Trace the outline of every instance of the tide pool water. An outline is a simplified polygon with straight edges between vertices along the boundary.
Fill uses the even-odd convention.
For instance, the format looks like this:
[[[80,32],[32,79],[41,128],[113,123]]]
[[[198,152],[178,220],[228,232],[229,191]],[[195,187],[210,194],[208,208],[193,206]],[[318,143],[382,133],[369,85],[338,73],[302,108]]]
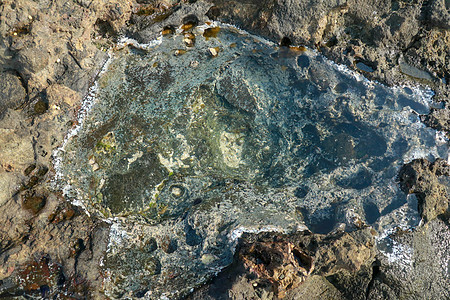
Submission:
[[[291,232],[308,228],[315,233],[328,233],[339,225],[349,231],[362,222],[381,230],[399,226],[413,227],[419,222],[415,198],[406,196],[398,187],[396,176],[401,165],[415,158],[448,158],[447,142],[443,135],[419,122],[419,115],[428,113],[432,91],[408,87],[390,88],[367,79],[329,61],[316,52],[300,47],[281,47],[227,25],[213,24],[196,28],[189,34],[179,31],[146,45],[129,42],[114,53],[106,70],[100,76],[82,123],[69,137],[58,155],[58,181],[68,197],[83,205],[89,213],[113,222],[109,248],[104,260],[106,294],[117,297],[142,291],[152,298],[182,294],[206,280],[231,262],[236,239],[243,232],[274,231]]]

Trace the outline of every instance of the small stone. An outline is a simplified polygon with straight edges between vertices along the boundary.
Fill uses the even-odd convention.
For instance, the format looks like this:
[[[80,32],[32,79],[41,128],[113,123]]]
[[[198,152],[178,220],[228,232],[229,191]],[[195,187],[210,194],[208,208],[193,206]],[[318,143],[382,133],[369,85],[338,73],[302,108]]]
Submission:
[[[211,264],[215,259],[214,255],[210,254],[203,254],[201,258],[201,262],[204,264]]]
[[[203,36],[208,40],[210,38],[217,38],[217,36],[220,31],[220,27],[211,27],[213,28],[208,28],[204,30]]]
[[[213,48],[209,48],[209,50],[210,54],[214,57],[217,57],[219,53],[219,47],[215,47]]]
[[[94,163],[92,166],[92,170],[95,171],[99,170],[100,168],[98,164],[99,163]]]
[[[48,103],[47,103],[43,100],[41,99],[37,101],[34,106],[34,112],[39,115],[45,113],[48,109]]]
[[[177,197],[181,197],[184,193],[184,188],[180,186],[172,186],[171,188],[171,192],[173,196],[179,198]]]
[[[197,61],[193,61],[190,63],[190,67],[195,68],[197,68],[199,66],[199,62]]]
[[[195,43],[193,39],[185,38],[184,37],[183,41],[187,47],[192,47],[196,44]]]
[[[186,53],[187,51],[183,49],[177,49],[176,51],[175,49],[174,55],[176,56],[180,56]]]
[[[174,34],[176,30],[175,28],[176,27],[172,25],[168,25],[163,27],[162,34],[163,36],[167,35]]]
[[[31,212],[35,215],[39,213],[45,205],[46,203],[46,198],[43,196],[36,196],[24,195],[23,198],[22,207],[27,210]]]

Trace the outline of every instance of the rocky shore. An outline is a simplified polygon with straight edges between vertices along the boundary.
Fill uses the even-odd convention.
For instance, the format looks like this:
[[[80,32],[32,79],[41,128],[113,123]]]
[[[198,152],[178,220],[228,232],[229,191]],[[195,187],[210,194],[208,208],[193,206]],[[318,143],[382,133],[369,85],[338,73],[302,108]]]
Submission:
[[[419,117],[425,125],[442,131],[450,138],[450,2],[443,0],[421,1],[290,1],[286,0],[240,1],[205,0],[197,1],[156,0],[118,1],[87,0],[55,1],[0,1],[0,91],[0,245],[0,298],[27,297],[65,299],[104,299],[106,273],[103,264],[109,241],[110,224],[89,215],[81,208],[70,203],[53,184],[55,150],[61,146],[68,131],[77,125],[77,118],[83,99],[108,58],[107,52],[122,34],[141,42],[147,42],[157,37],[162,30],[181,25],[186,15],[195,14],[199,23],[215,20],[235,25],[254,34],[285,45],[304,45],[317,50],[331,60],[387,85],[427,85],[435,91],[435,104],[430,113]],[[381,233],[357,219],[351,232],[344,232],[337,229],[325,235],[306,230],[291,235],[276,233],[245,234],[240,238],[232,265],[191,292],[184,292],[175,296],[199,299],[448,299],[450,250],[449,207],[450,168],[447,161],[418,159],[405,164],[398,173],[398,186],[406,194],[415,195],[422,223],[412,230],[396,229],[389,233],[392,243],[382,250],[376,242]],[[138,289],[131,293],[116,296],[143,298],[148,289]],[[162,280],[169,283],[176,280],[173,274],[160,274]],[[169,253],[170,244],[159,243],[154,245]]]

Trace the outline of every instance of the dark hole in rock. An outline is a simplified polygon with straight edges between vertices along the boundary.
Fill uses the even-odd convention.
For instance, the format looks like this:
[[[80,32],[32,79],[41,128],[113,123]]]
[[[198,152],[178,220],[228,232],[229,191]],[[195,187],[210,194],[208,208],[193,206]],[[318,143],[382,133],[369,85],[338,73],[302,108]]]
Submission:
[[[311,257],[299,250],[295,248],[292,251],[294,256],[297,260],[300,266],[304,268],[308,271],[310,271],[312,267],[313,263],[313,261],[312,257]]]
[[[50,287],[47,285],[42,285],[38,288],[40,289],[41,297],[43,298],[47,298],[49,295],[50,291]]]
[[[338,43],[338,39],[334,36],[332,37],[326,42],[326,46],[330,48],[331,48],[337,45]]]
[[[178,244],[177,240],[172,238],[166,237],[164,237],[160,242],[160,247],[165,253],[170,254],[174,253],[178,248]]]
[[[198,204],[202,203],[202,199],[200,198],[195,198],[193,202],[194,207],[196,205],[200,205]]]
[[[156,239],[152,237],[147,241],[145,243],[143,249],[144,252],[150,253],[156,250],[157,248],[157,244]]]
[[[361,158],[373,156],[380,156],[384,154],[387,150],[387,145],[385,139],[379,135],[372,131],[368,131],[366,135],[359,139],[358,143],[355,147],[355,154],[357,158]]]
[[[176,31],[176,29],[174,25],[167,25],[163,27],[162,35],[163,34],[164,35],[170,34],[174,34]]]
[[[378,172],[383,170],[390,166],[390,165],[395,159],[392,157],[386,157],[382,158],[379,158],[372,161],[369,165],[369,166],[373,171]]]
[[[143,298],[147,292],[148,290],[149,289],[144,289],[142,290],[136,291],[134,295],[135,297],[139,298]]]
[[[375,203],[370,202],[366,202],[363,207],[364,209],[366,220],[369,223],[367,224],[372,224],[376,222],[377,220],[381,215],[378,208]]]
[[[398,208],[402,206],[406,203],[407,203],[406,195],[404,193],[400,192],[399,192],[392,202],[381,211],[381,215],[386,215]]]
[[[312,212],[308,209],[303,207],[300,210],[302,213],[305,222],[308,228],[314,233],[327,234],[333,230],[337,222],[336,217],[336,204],[328,208],[324,209],[320,209],[316,211]]]
[[[283,47],[288,47],[292,45],[292,43],[291,39],[287,37],[283,37],[280,42],[280,46]]]
[[[100,36],[104,38],[108,38],[115,37],[116,35],[116,33],[109,21],[106,21],[98,18],[94,26],[97,32]]]
[[[392,144],[392,148],[395,154],[399,156],[405,153],[408,149],[408,143],[405,139],[401,138],[397,140]]]
[[[34,169],[36,168],[36,164],[32,164],[30,165],[24,170],[24,174],[25,176],[29,176]]]
[[[303,198],[306,197],[309,191],[309,188],[306,186],[301,186],[297,188],[296,188],[294,192],[294,195],[299,198]]]
[[[34,105],[34,113],[40,115],[40,114],[44,114],[48,109],[49,108],[48,103],[48,102],[43,99],[39,99]]]
[[[186,240],[186,244],[190,246],[194,246],[198,245],[202,242],[202,238],[196,232],[192,227],[191,225],[187,224],[185,228]]]

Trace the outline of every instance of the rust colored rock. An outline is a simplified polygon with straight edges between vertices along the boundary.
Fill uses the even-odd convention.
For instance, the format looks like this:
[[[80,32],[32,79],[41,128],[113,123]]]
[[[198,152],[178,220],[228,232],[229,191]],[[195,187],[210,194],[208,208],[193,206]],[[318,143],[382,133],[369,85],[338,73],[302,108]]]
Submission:
[[[244,244],[240,250],[239,256],[243,263],[248,268],[260,278],[269,280],[272,284],[276,295],[280,298],[285,297],[287,291],[298,287],[308,276],[314,269],[314,262],[313,258],[304,252],[301,248],[297,247],[292,243],[283,239],[275,239],[272,241],[259,241],[248,244]]]

